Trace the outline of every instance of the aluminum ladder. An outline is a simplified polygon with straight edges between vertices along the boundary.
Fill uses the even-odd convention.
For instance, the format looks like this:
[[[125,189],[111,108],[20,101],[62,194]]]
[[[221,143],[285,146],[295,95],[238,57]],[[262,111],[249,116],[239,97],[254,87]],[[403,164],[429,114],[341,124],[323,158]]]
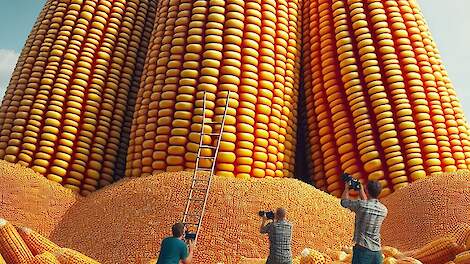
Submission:
[[[194,240],[194,244],[196,244],[206,207],[209,192],[213,176],[222,135],[224,131],[225,120],[229,103],[230,95],[229,91],[226,98],[226,103],[223,114],[222,121],[218,122],[212,121],[206,122],[206,92],[204,92],[203,99],[203,104],[202,125],[200,135],[200,141],[195,164],[195,168],[192,175],[191,185],[184,213],[182,222],[186,228],[187,232]],[[213,128],[210,133],[205,133],[204,129],[206,125],[220,125],[220,131],[215,134]],[[210,145],[205,145],[203,142],[204,136],[209,136],[212,138],[216,138],[216,146]],[[208,160],[212,163],[210,168],[200,168],[200,160]],[[213,156],[203,156],[201,153],[201,149],[212,149]]]

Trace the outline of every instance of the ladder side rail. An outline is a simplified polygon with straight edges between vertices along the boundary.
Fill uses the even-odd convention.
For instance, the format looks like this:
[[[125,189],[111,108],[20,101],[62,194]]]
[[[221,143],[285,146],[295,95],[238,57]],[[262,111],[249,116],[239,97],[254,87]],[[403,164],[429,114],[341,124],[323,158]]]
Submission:
[[[203,105],[202,122],[200,135],[200,139],[198,151],[196,158],[195,164],[195,168],[193,172],[192,179],[192,181],[186,206],[183,217],[183,221],[181,222],[185,223],[187,219],[187,216],[189,211],[191,200],[193,194],[193,190],[195,186],[196,181],[195,181],[199,164],[199,158],[201,150],[201,146],[203,139],[203,135],[205,123],[205,116],[206,110],[205,112],[206,100],[206,91],[204,91],[203,96]]]
[[[218,138],[217,146],[215,150],[214,156],[215,158],[212,164],[206,192],[203,204],[202,209],[201,215],[199,219],[199,223],[197,227],[195,242],[196,243],[199,233],[200,228],[202,223],[204,212],[205,214],[205,208],[207,203],[208,197],[209,192],[212,181],[213,176],[217,158],[218,153],[224,129],[226,113],[228,108],[230,95],[230,90],[227,95],[225,109],[224,107],[224,112],[221,124],[220,132]]]

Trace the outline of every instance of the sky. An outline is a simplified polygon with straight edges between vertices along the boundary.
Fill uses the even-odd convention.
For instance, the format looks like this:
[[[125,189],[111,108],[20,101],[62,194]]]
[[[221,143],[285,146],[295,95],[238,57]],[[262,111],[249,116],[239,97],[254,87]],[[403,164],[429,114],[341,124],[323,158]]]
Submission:
[[[445,65],[453,82],[467,117],[470,116],[470,18],[470,0],[418,0],[441,54]],[[25,41],[41,9],[46,0],[0,0],[0,97],[3,97],[17,59]]]

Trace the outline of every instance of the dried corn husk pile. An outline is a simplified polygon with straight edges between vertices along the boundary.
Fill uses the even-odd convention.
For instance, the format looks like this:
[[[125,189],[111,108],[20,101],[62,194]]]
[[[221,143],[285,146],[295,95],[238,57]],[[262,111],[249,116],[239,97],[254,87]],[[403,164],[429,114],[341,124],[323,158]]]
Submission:
[[[462,170],[457,172],[434,175],[422,181],[411,184],[409,187],[398,191],[382,200],[388,209],[388,215],[384,223],[382,230],[382,234],[383,244],[392,245],[403,250],[410,250],[421,247],[439,237],[452,233],[466,225],[470,225],[470,214],[468,205],[470,204],[470,174],[466,171]]]
[[[0,217],[0,263],[17,264],[22,264],[26,263],[31,264],[73,264],[77,263],[90,264],[98,264],[100,263],[72,249],[67,248],[63,248],[52,242],[40,234],[28,228],[14,226],[6,220]]]

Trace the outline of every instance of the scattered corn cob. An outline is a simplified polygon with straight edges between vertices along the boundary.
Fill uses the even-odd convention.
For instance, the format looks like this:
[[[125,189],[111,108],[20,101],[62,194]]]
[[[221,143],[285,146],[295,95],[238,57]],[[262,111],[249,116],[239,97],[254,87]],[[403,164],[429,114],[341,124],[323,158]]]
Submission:
[[[1,254],[0,255],[0,264],[7,264],[5,260]]]
[[[397,264],[423,264],[422,262],[418,260],[411,257],[405,257],[398,259],[398,260]]]
[[[4,219],[0,219],[0,254],[4,259],[8,263],[22,263],[30,261],[33,257],[33,255],[17,231],[14,226]]]
[[[383,264],[397,264],[398,262],[398,260],[396,258],[392,257],[387,257],[383,259]]]
[[[27,263],[34,264],[60,264],[60,263],[54,255],[55,254],[53,254],[49,252],[42,252],[34,257],[31,261]]]
[[[63,263],[68,264],[86,264],[84,263],[91,264],[99,264],[99,262],[92,259],[91,258],[84,255],[77,251],[67,248],[60,248],[53,252],[53,253],[57,259],[61,264]]]
[[[393,247],[388,246],[384,246],[383,248],[382,246],[382,252],[385,256],[386,257],[392,257],[397,258],[400,253],[399,250]]]
[[[457,244],[455,238],[450,236],[446,236],[448,237],[443,237],[435,240],[427,244],[416,251],[412,257],[417,259],[426,264],[438,264],[453,260],[456,255],[462,251],[461,247]]]
[[[468,250],[461,253],[460,253],[455,257],[454,262],[457,264],[469,264],[470,262],[470,250]]]
[[[455,257],[454,262],[457,264],[469,264],[470,262],[470,249],[469,251],[465,251],[461,253],[460,253]]]
[[[300,263],[303,264],[325,264],[326,262],[325,258],[323,254],[313,249],[305,248],[301,253],[301,258]]]
[[[37,255],[42,253],[45,252],[53,252],[59,248],[61,248],[59,246],[52,242],[51,241],[40,234],[28,228],[22,227],[18,228],[17,227],[18,232],[21,236],[28,247],[31,251],[33,255]]]

